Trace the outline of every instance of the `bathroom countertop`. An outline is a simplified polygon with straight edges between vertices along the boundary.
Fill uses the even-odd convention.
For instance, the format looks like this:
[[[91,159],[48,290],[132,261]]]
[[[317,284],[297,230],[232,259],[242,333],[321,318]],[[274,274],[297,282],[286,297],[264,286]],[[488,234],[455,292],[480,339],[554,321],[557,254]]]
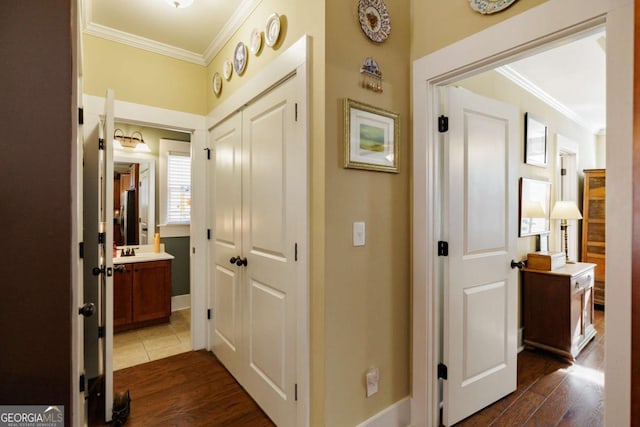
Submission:
[[[176,257],[164,251],[164,244],[161,244],[160,251],[157,253],[153,251],[153,245],[135,245],[121,246],[117,247],[118,256],[113,258],[113,265],[128,263],[133,263],[166,260],[174,259]],[[135,256],[120,256],[122,249],[127,250],[125,249],[132,248],[135,250]]]

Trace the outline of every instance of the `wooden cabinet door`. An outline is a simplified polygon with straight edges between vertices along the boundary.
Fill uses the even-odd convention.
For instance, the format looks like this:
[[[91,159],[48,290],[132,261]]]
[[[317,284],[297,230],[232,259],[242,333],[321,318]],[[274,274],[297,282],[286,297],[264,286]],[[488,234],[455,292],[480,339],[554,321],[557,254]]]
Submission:
[[[115,270],[113,283],[114,291],[114,328],[130,324],[132,321],[132,289],[133,267],[129,264],[123,264],[125,270],[121,271]]]
[[[166,318],[170,317],[171,311],[171,266],[170,261],[154,261],[134,264],[134,273],[132,290],[133,294],[133,321],[136,322]]]

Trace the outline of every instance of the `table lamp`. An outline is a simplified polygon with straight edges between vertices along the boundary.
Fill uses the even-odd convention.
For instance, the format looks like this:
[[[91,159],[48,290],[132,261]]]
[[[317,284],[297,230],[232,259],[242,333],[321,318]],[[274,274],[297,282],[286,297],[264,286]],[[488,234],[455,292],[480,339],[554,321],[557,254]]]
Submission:
[[[561,219],[560,227],[564,235],[564,245],[566,260],[567,264],[569,262],[568,249],[568,236],[567,229],[568,225],[567,220],[578,220],[583,218],[575,202],[573,201],[557,201],[552,210],[550,215],[550,219]]]

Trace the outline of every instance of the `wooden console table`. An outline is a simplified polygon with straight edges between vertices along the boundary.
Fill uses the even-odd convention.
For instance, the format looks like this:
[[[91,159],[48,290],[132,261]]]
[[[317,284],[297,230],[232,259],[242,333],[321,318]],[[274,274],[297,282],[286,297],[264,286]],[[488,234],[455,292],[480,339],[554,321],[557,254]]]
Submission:
[[[523,268],[523,320],[525,344],[550,351],[573,360],[597,333],[593,325],[594,315],[594,297],[593,292],[595,263],[574,263],[553,271],[543,271]]]

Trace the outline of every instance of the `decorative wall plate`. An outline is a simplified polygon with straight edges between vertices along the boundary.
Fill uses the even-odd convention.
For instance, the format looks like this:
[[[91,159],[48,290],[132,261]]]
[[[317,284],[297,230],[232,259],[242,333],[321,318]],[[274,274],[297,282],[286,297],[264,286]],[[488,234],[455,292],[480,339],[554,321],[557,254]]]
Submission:
[[[219,95],[221,91],[222,87],[222,79],[219,73],[215,71],[212,82],[213,84],[213,91],[215,95]]]
[[[359,0],[358,7],[358,13],[360,25],[363,31],[368,38],[375,42],[382,43],[389,37],[391,30],[391,25],[388,10],[383,0]]]
[[[255,55],[259,53],[262,47],[262,33],[259,29],[255,28],[254,28],[251,34],[249,48],[250,52]]]
[[[505,9],[517,1],[518,0],[469,0],[471,8],[476,11],[483,14],[490,14],[498,12]]]
[[[223,64],[223,75],[226,80],[229,81],[232,75],[233,71],[233,65],[231,61],[232,60],[226,59]]]
[[[276,13],[272,13],[274,14],[270,15],[267,21],[265,32],[265,42],[267,46],[272,47],[276,44],[280,33],[280,28],[281,24],[279,15]]]
[[[241,75],[244,71],[246,67],[247,59],[247,49],[246,45],[242,42],[238,42],[234,51],[234,69],[237,75]]]

